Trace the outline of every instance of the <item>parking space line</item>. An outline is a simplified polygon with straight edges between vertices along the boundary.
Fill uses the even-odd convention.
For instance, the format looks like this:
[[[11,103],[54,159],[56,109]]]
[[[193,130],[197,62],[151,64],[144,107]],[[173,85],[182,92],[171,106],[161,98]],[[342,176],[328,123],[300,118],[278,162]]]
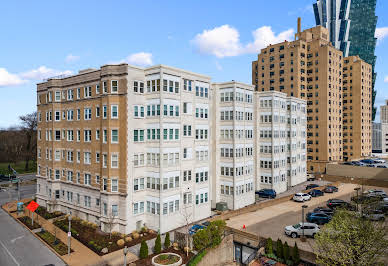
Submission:
[[[13,260],[17,266],[21,266],[20,265],[16,259],[15,258],[6,247],[1,240],[0,243],[5,250],[8,254]]]

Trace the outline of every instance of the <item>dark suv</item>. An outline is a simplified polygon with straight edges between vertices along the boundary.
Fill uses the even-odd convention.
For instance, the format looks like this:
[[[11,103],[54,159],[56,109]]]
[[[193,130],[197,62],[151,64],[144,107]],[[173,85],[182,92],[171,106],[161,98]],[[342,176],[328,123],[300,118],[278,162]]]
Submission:
[[[352,210],[352,211],[356,210],[355,206],[345,201],[338,199],[331,199],[327,201],[327,207],[331,209],[342,208],[344,208],[348,210]]]
[[[260,190],[255,192],[255,194],[259,196],[259,197],[266,198],[276,198],[276,191],[272,189],[262,189]]]
[[[319,225],[328,223],[331,219],[331,216],[328,215],[324,213],[320,212],[315,213],[309,212],[306,216],[306,220],[311,223],[315,223]]]
[[[333,216],[334,212],[332,209],[328,208],[320,207],[318,207],[314,209],[314,212],[319,212],[324,213],[328,215]]]

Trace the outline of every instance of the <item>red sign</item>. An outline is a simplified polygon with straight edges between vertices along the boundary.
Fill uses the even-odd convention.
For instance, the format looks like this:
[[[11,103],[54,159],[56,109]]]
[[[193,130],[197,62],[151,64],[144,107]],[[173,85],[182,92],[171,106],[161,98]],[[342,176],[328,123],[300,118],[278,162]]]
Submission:
[[[31,201],[26,208],[30,210],[31,212],[35,212],[35,211],[39,206],[39,204],[34,201]]]

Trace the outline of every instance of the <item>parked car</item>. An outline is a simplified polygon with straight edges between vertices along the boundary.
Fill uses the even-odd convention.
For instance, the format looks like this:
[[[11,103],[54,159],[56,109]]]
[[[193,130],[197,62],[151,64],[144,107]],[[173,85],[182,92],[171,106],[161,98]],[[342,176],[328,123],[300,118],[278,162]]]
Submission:
[[[327,185],[323,191],[326,193],[331,193],[338,192],[338,188],[334,186],[329,185],[328,187]]]
[[[320,190],[314,189],[310,191],[309,190],[308,194],[313,197],[323,196],[324,194],[324,192]]]
[[[372,210],[372,211],[365,213],[364,213],[362,217],[373,221],[383,221],[385,220],[385,216],[383,211],[381,210]]]
[[[388,168],[386,165],[377,165],[376,168]]]
[[[258,191],[254,191],[256,192],[254,193],[260,197],[265,198],[276,198],[276,191],[272,189],[262,189]]]
[[[364,160],[360,160],[358,161],[364,164],[370,164],[368,165],[373,164],[376,162],[374,160],[370,159],[362,159]]]
[[[319,187],[319,185],[315,184],[310,184],[306,186],[306,190],[308,190],[314,188]]]
[[[308,223],[304,222],[306,223],[299,223],[294,225],[286,226],[284,230],[286,235],[295,238],[304,234],[305,236],[309,236],[314,237],[316,233],[318,233],[320,229],[318,225],[313,223]]]
[[[333,216],[334,212],[332,209],[328,208],[320,207],[318,207],[314,209],[314,212],[319,212],[324,213],[328,215]]]
[[[343,165],[354,165],[353,162],[344,162]]]
[[[331,216],[326,214],[322,212],[310,212],[306,214],[306,220],[311,223],[315,223],[319,225],[328,223],[331,219]]]
[[[387,195],[385,191],[383,190],[377,189],[373,189],[371,190],[365,191],[364,194],[368,194],[370,196],[378,196],[387,197]]]
[[[378,203],[376,207],[375,208],[375,209],[380,211],[386,214],[388,214],[388,202],[381,202],[379,203]]]
[[[329,199],[327,202],[327,207],[331,208],[332,209],[340,208],[344,208],[348,210],[356,210],[356,207],[353,205],[347,202],[340,199]]]
[[[297,193],[293,196],[293,200],[298,202],[302,202],[306,201],[311,200],[311,196],[309,194],[305,193]]]
[[[208,221],[206,221],[201,224],[202,225],[206,227],[210,225],[210,222]]]
[[[350,200],[358,204],[362,204],[371,203],[375,202],[379,200],[379,198],[371,196],[368,194],[363,194],[365,195],[352,196]]]
[[[383,159],[379,158],[373,158],[372,161],[373,159],[375,163],[378,163],[383,164],[387,162]]]
[[[189,234],[192,235],[196,233],[197,231],[205,228],[205,226],[197,224],[194,224],[189,230]]]
[[[316,178],[315,177],[313,174],[307,174],[307,181],[315,181]]]
[[[365,164],[361,162],[355,161],[354,160],[353,165],[358,166],[364,166]]]

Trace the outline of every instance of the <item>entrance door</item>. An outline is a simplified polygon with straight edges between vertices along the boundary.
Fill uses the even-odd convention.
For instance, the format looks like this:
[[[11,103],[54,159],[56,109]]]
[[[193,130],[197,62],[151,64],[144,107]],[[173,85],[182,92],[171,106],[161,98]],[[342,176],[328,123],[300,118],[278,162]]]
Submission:
[[[235,243],[235,261],[238,263],[242,263],[242,246],[238,244]]]

